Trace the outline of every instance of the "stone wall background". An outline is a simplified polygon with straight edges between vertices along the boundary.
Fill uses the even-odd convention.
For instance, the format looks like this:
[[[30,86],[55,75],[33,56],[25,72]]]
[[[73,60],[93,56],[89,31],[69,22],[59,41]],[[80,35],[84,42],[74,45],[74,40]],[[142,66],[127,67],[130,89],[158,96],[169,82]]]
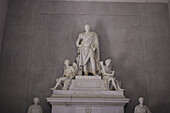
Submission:
[[[168,2],[168,3],[169,15],[169,21],[170,19],[170,0]]]
[[[62,75],[63,71],[63,63],[65,59],[70,59],[72,63],[75,61],[76,51],[75,42],[79,33],[84,31],[83,26],[87,23],[91,25],[92,29],[99,34],[101,60],[112,59],[113,67],[116,71],[117,78],[122,81],[123,88],[125,88],[125,96],[131,99],[130,103],[125,106],[125,113],[133,113],[135,107],[138,103],[138,97],[142,96],[145,97],[145,104],[150,108],[153,113],[166,113],[170,111],[170,96],[169,98],[170,90],[170,59],[170,27],[168,11],[168,4],[162,3],[107,3],[85,2],[63,2],[48,0],[10,0],[6,26],[2,44],[2,49],[0,59],[0,92],[1,101],[0,112],[5,113],[26,113],[26,112],[34,97],[38,96],[43,107],[44,113],[51,113],[50,106],[46,101],[46,99],[52,92],[48,89],[54,86],[56,78]]]
[[[7,18],[8,6],[9,1],[7,0],[0,0],[0,56],[1,54],[2,41],[3,39],[5,30],[6,18]]]

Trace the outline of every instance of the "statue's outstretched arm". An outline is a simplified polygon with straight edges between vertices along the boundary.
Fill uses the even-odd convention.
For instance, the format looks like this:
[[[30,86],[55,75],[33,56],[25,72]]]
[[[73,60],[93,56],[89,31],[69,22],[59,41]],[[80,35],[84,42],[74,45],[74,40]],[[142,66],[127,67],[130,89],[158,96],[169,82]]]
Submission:
[[[113,72],[112,70],[110,76],[114,77],[115,71],[114,69]]]

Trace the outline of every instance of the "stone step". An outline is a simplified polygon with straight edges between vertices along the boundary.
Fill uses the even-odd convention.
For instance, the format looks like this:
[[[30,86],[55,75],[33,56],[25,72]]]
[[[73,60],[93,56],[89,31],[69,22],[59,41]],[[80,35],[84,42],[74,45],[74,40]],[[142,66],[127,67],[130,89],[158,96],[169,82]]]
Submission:
[[[77,80],[88,80],[86,79],[91,80],[101,80],[101,76],[98,75],[94,76],[87,75],[89,76],[83,76],[79,75],[81,76],[77,75],[75,78]]]

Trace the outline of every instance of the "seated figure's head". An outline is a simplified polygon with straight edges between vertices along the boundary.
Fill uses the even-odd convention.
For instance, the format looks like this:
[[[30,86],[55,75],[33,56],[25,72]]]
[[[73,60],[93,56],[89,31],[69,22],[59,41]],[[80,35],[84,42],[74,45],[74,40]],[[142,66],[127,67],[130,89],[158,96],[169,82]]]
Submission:
[[[70,61],[69,60],[65,60],[64,62],[65,66],[69,66],[70,65]]]
[[[144,102],[144,98],[142,97],[139,98],[139,102],[142,106]]]
[[[39,103],[39,98],[37,97],[36,96],[33,100],[34,103],[37,104]]]
[[[106,66],[110,66],[111,62],[111,59],[107,59],[105,62]]]
[[[88,24],[87,23],[84,27],[85,31],[88,32],[90,31],[90,25]]]

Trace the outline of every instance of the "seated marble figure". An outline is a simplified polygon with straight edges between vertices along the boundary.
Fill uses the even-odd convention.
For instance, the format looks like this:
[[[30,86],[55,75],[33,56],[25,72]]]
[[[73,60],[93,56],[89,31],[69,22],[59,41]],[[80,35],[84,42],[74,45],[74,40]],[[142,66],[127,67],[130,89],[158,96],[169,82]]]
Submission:
[[[135,109],[134,113],[151,113],[151,112],[148,107],[144,105],[144,99],[145,98],[141,97],[140,96],[139,101],[140,104],[135,107]]]
[[[75,63],[73,63],[73,66],[70,66],[70,61],[69,60],[65,60],[64,65],[65,65],[64,68],[64,72],[63,76],[58,79],[56,79],[56,84],[53,89],[52,87],[51,90],[55,90],[59,85],[61,86],[63,90],[67,90],[69,87],[71,81],[74,77],[77,71],[77,64]],[[62,84],[63,82],[63,86]]]
[[[33,100],[34,104],[30,106],[27,113],[43,113],[43,111],[41,105],[38,105],[39,101],[39,98],[37,97],[36,96]]]
[[[116,90],[124,90],[120,88],[119,81],[115,79],[117,78],[114,76],[115,71],[111,69],[111,61],[112,60],[108,59],[105,61],[105,65],[104,66],[103,61],[100,62],[101,70],[101,74],[102,74],[105,87],[107,89],[111,90],[113,86],[115,89]],[[110,86],[110,81],[112,83],[111,86],[112,87],[108,87]]]

